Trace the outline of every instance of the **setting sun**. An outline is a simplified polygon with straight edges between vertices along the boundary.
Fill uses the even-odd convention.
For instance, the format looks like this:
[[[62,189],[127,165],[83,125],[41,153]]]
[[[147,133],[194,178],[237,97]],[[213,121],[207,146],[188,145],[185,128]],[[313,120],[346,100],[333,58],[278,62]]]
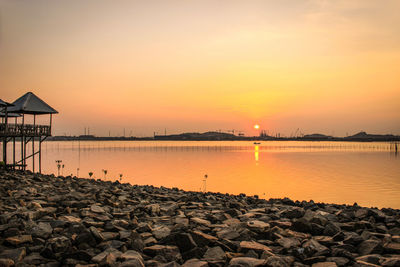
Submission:
[[[254,129],[259,129],[260,127],[257,123],[255,126],[254,124]]]

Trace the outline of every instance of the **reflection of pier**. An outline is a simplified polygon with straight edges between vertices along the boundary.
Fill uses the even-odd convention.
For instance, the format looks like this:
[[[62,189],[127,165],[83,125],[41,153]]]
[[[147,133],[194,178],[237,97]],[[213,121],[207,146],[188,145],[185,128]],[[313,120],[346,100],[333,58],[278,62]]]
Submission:
[[[27,163],[27,159],[32,158],[32,171],[35,172],[35,156],[38,155],[39,172],[41,172],[41,152],[42,142],[49,136],[51,136],[52,114],[59,113],[31,92],[29,92],[19,98],[11,104],[0,100],[0,106],[1,110],[0,115],[2,117],[2,121],[0,125],[0,136],[2,137],[3,147],[3,161],[6,168],[26,170]],[[50,115],[49,125],[40,125],[36,124],[36,116],[45,114]],[[12,165],[8,160],[7,150],[9,142],[12,142]],[[16,141],[20,141],[20,160],[16,160]],[[33,124],[24,123],[28,115],[33,116]],[[31,142],[32,149],[31,154],[27,156],[27,147]],[[38,143],[38,150],[35,149],[35,143]],[[9,121],[14,117],[14,123]],[[22,120],[18,123],[19,118]]]

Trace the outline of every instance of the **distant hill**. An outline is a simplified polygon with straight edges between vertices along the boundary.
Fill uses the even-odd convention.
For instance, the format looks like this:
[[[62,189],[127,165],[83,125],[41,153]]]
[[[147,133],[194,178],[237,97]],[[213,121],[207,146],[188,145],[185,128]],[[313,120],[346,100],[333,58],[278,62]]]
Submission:
[[[334,137],[330,136],[326,136],[328,135],[313,133],[315,134],[311,134],[305,135],[301,138],[304,139],[309,139],[316,140],[314,139],[322,140],[331,139]]]
[[[381,135],[373,134],[369,134],[363,131],[354,135],[342,138],[345,140],[358,141],[400,141],[400,136],[396,136],[391,134]]]
[[[156,135],[153,139],[160,140],[237,140],[241,138],[233,134],[219,132],[209,131],[210,132],[200,133],[185,133],[173,135]]]

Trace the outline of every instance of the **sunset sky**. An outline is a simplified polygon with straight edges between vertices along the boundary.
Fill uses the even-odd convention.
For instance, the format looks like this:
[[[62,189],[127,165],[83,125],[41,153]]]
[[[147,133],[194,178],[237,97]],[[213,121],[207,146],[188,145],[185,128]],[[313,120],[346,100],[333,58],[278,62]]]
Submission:
[[[258,134],[253,127],[256,123],[271,134],[278,132],[289,135],[299,128],[302,133],[321,133],[342,136],[363,130],[372,133],[400,133],[400,1],[341,0],[335,1],[314,0],[278,1],[227,0],[175,1],[108,1],[98,0],[62,1],[0,0],[0,98],[11,102],[28,91],[32,91],[60,112],[55,119],[55,135],[83,134],[84,127],[90,127],[92,133],[99,135],[122,135],[124,127],[127,135],[144,136],[158,132],[177,133],[190,131],[227,130],[240,130],[249,135]]]

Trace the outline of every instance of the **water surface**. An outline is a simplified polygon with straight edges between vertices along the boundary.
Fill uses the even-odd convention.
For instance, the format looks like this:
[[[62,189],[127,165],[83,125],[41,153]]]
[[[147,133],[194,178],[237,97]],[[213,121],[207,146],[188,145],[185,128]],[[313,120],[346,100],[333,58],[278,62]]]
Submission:
[[[206,186],[207,191],[238,194],[257,195],[264,198],[277,198],[288,197],[294,200],[312,200],[320,202],[352,204],[356,201],[359,205],[368,206],[400,208],[400,157],[389,151],[389,143],[320,142],[270,141],[255,145],[251,142],[233,141],[213,141],[209,142],[183,141],[65,141],[61,142],[44,142],[43,147],[42,172],[58,174],[55,160],[61,160],[64,167],[59,171],[64,175],[74,174],[83,177],[89,177],[88,173],[93,172],[95,178],[110,180],[119,179],[119,174],[123,174],[122,181],[134,184],[175,187],[187,190],[200,191]],[[108,171],[104,178],[103,169]],[[204,175],[209,176],[204,183]]]

